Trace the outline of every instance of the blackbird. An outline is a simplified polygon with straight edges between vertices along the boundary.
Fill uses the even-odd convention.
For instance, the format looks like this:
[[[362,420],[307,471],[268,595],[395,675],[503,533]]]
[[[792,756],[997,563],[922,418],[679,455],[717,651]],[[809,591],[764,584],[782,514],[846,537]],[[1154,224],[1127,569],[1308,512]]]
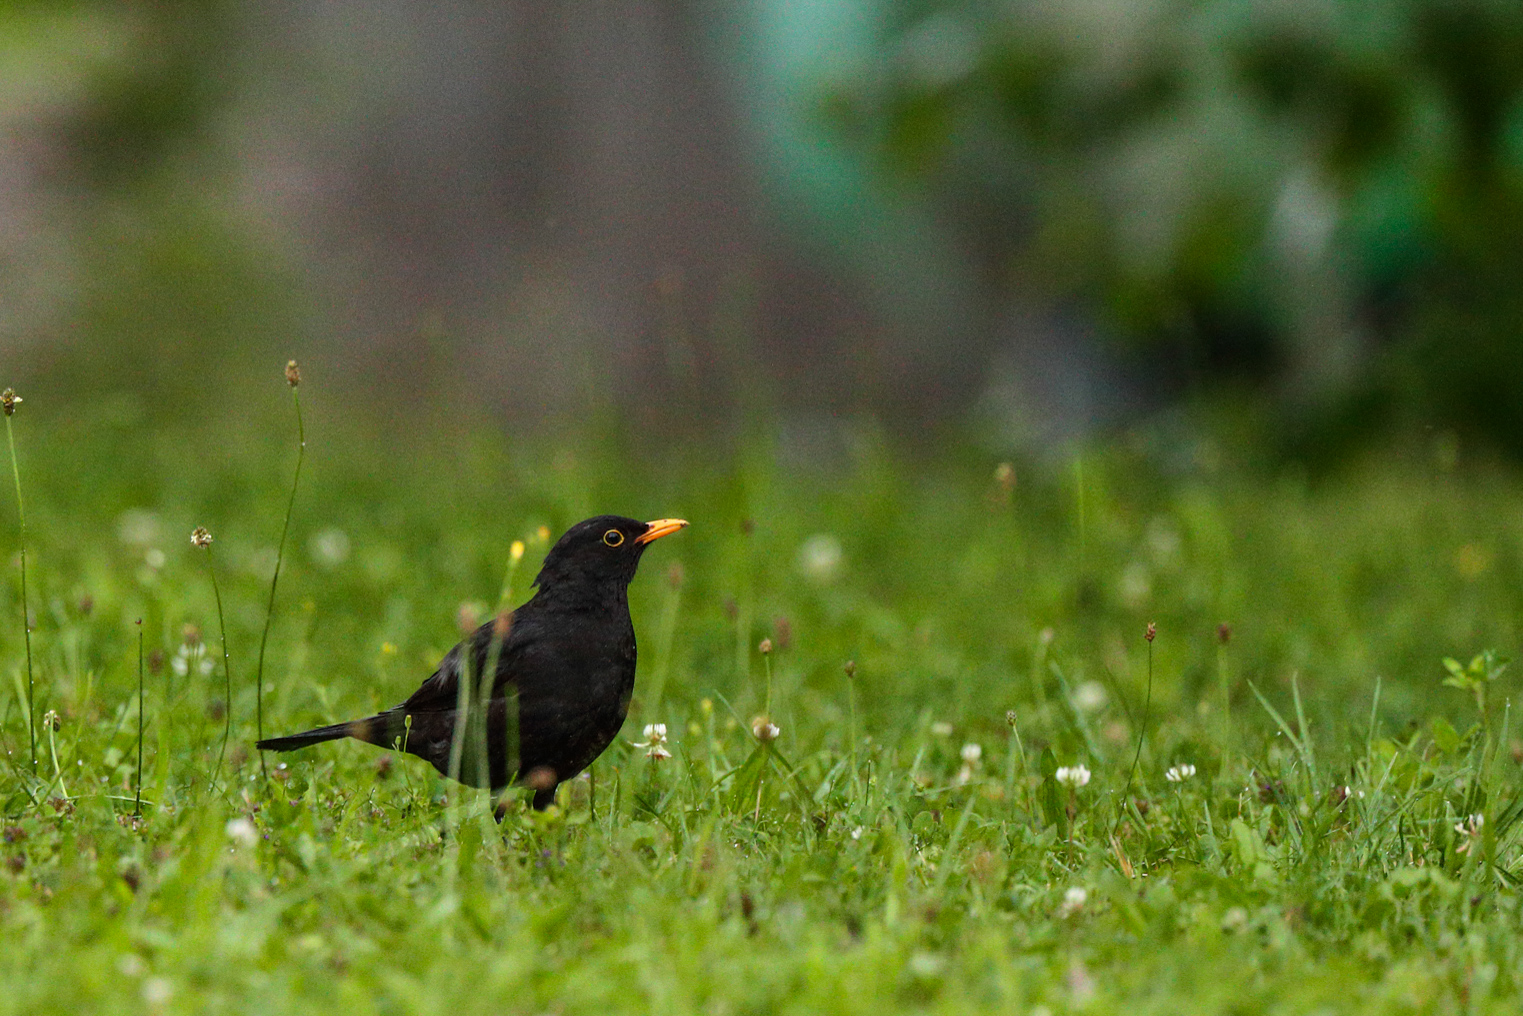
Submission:
[[[549,551],[534,583],[538,591],[517,610],[484,624],[446,654],[435,671],[405,702],[374,716],[257,742],[261,750],[287,751],[346,737],[415,755],[466,784],[497,789],[521,782],[534,788],[533,807],[542,810],[552,804],[558,784],[579,774],[609,746],[623,725],[632,694],[636,664],[636,642],[626,592],[648,544],[689,524],[677,518],[646,522],[604,514],[572,526]],[[479,679],[490,671],[490,685]]]

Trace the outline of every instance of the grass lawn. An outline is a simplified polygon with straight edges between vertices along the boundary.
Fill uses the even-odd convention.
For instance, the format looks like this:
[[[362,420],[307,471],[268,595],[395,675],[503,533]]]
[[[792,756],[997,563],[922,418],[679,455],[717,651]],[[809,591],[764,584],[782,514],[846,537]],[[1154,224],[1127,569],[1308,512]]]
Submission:
[[[676,1013],[1517,1011],[1520,992],[1519,734],[1509,714],[1517,676],[1483,651],[1515,652],[1523,606],[1523,482],[1445,441],[1390,450],[1327,475],[1261,467],[1222,445],[1147,428],[1074,458],[1000,464],[972,447],[909,452],[863,424],[826,452],[773,437],[663,449],[614,428],[532,443],[426,420],[384,429],[304,388],[308,443],[263,671],[266,735],[363,715],[404,699],[473,618],[525,595],[549,535],[596,512],[691,519],[691,528],[651,547],[630,594],[642,655],[626,734],[542,816],[516,803],[500,827],[483,792],[450,788],[423,763],[348,741],[261,760],[254,754],[256,661],[295,457],[294,417],[278,378],[264,391],[229,394],[227,421],[167,423],[124,397],[61,408],[31,394],[13,420],[26,501],[37,765],[31,763],[14,496],[0,497],[7,574],[0,590],[0,805],[0,1012]],[[209,569],[215,569],[231,667],[231,736],[219,767],[227,708],[221,627]],[[670,760],[633,746],[656,721],[666,725]],[[763,747],[751,730],[768,697],[779,737]],[[143,723],[140,819],[135,816],[139,718]],[[146,650],[141,718],[136,620]],[[214,534],[210,552],[190,546],[195,525]]]

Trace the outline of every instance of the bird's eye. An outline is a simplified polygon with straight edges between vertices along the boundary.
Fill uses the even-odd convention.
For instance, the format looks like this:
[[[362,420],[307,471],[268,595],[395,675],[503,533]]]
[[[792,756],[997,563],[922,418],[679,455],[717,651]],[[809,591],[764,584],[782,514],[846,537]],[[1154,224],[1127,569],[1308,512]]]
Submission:
[[[625,538],[623,533],[616,529],[609,529],[603,536],[603,542],[610,547],[618,547],[623,543]]]

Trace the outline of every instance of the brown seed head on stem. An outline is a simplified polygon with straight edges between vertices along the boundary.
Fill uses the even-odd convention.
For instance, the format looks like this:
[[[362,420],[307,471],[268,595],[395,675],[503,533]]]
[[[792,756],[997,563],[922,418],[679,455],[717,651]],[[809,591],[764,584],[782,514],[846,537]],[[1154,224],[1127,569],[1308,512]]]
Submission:
[[[1231,627],[1228,623],[1222,622],[1217,629],[1217,637],[1220,644],[1225,645],[1229,643],[1232,635],[1232,631]]]
[[[1157,628],[1155,622],[1148,622],[1145,633],[1145,638],[1149,643],[1153,642],[1156,636]]]
[[[771,654],[773,650],[773,641],[769,638],[763,638],[759,644],[758,649],[761,654],[765,656]]]
[[[285,379],[290,387],[295,388],[299,386],[301,379],[300,371],[296,361],[293,359],[288,361],[284,371]]]
[[[199,549],[209,548],[213,541],[212,536],[206,528],[198,526],[191,532],[190,539],[192,546]]]
[[[0,392],[0,410],[3,410],[5,416],[9,417],[13,415],[17,406],[23,402],[22,398],[15,393],[13,389],[7,388],[2,392]]]

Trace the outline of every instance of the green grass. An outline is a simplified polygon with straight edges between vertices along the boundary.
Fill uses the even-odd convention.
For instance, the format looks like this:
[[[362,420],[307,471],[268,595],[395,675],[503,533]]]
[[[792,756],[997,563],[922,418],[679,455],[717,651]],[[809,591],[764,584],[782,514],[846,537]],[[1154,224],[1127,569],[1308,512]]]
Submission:
[[[28,773],[23,633],[6,621],[1,706],[0,1011],[333,1012],[984,1012],[1515,1011],[1520,993],[1518,771],[1510,705],[1517,672],[1486,680],[1485,717],[1472,690],[1445,686],[1444,658],[1516,649],[1523,602],[1523,483],[1507,468],[1400,448],[1327,477],[1264,472],[1217,447],[1180,456],[1178,433],[1142,431],[1085,455],[1082,528],[1072,461],[1016,462],[1013,491],[994,479],[997,460],[961,446],[927,459],[860,425],[825,463],[765,436],[739,445],[658,447],[638,433],[588,431],[564,442],[505,442],[486,427],[421,420],[385,430],[306,393],[308,447],[265,665],[265,730],[276,734],[370,712],[403,699],[458,636],[461,613],[495,605],[513,539],[528,544],[513,596],[521,601],[551,532],[598,511],[690,518],[691,529],[653,546],[630,593],[642,654],[629,727],[587,780],[565,786],[558,811],[492,823],[484,794],[451,790],[421,763],[348,742],[272,758],[268,784],[252,754],[255,655],[295,456],[283,391],[273,383],[248,418],[164,425],[121,397],[60,410],[31,395],[14,421],[27,504],[38,716],[55,709],[59,729],[39,726],[39,778]],[[213,587],[188,535],[196,524],[211,529],[233,663],[232,742],[213,786],[225,714]],[[137,618],[149,651],[141,824],[131,820],[137,745]],[[767,695],[761,638],[769,636],[775,752],[759,749],[750,725]],[[657,763],[632,745],[646,722],[667,723],[674,758]],[[1148,684],[1147,622],[1157,622],[1149,725],[1123,810]],[[15,566],[0,593],[0,619],[21,617]],[[1081,763],[1094,777],[1072,793],[1051,772]],[[1196,775],[1172,784],[1164,772],[1185,763]]]

